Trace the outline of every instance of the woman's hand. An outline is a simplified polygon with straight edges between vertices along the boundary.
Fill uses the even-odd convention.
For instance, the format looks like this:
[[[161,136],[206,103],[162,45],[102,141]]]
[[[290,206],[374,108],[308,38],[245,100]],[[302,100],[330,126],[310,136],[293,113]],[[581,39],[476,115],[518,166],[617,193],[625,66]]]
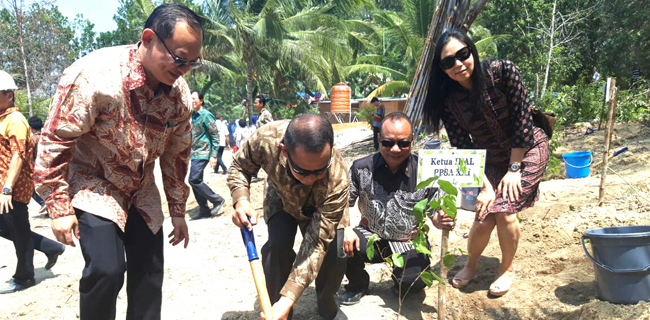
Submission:
[[[476,212],[475,221],[482,221],[484,220],[489,208],[492,206],[496,197],[495,193],[488,179],[484,177],[484,186],[477,197],[476,202]]]
[[[517,171],[518,172],[508,171],[500,182],[496,193],[502,193],[502,197],[510,202],[518,200],[519,196],[523,191],[521,183],[521,170]]]

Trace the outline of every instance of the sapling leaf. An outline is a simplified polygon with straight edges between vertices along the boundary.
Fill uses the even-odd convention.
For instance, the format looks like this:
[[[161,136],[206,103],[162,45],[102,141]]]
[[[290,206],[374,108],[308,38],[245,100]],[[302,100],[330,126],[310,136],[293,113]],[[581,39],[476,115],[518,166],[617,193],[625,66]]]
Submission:
[[[368,257],[369,260],[372,260],[374,257],[375,252],[374,243],[377,236],[378,238],[378,235],[377,234],[373,234],[368,240],[366,247],[366,253]]]
[[[430,230],[430,229],[429,225],[425,224],[424,224],[422,228],[423,231],[426,235]]]
[[[425,216],[424,212],[427,206],[427,199],[423,199],[416,204],[413,209],[413,212],[418,222],[422,222],[426,220],[426,216]]]
[[[391,257],[393,262],[394,267],[401,268],[405,267],[404,266],[404,259],[402,255],[398,253],[393,253]]]
[[[418,253],[424,253],[422,254],[432,255],[430,250],[429,250],[427,246],[426,235],[421,233],[417,233],[419,234],[416,234],[412,241],[411,241],[415,248]]]
[[[457,214],[456,202],[454,197],[450,197],[444,196],[443,199],[442,209],[447,215],[453,219],[455,219]]]
[[[440,180],[439,179],[438,184],[443,191],[448,194],[455,196],[457,195],[457,189],[449,182],[442,180]]]
[[[466,159],[461,158],[460,161],[460,168],[459,168],[462,174],[466,174],[467,172],[467,166],[465,160]]]
[[[437,280],[440,284],[445,285],[446,285],[445,283],[439,276],[432,272],[427,272],[430,273],[433,278]]]
[[[447,252],[444,257],[443,260],[444,265],[448,268],[451,268],[455,262],[455,260],[454,256]]]
[[[439,176],[435,176],[418,183],[415,189],[415,190],[419,190],[428,187],[439,178]]]
[[[393,262],[391,258],[392,257],[386,257],[384,260],[392,267],[394,266]]]
[[[420,277],[427,287],[431,287],[434,279],[430,272],[426,271],[428,272],[423,272]]]
[[[434,210],[439,208],[440,206],[440,201],[438,200],[431,200],[431,202],[429,204],[429,210]]]

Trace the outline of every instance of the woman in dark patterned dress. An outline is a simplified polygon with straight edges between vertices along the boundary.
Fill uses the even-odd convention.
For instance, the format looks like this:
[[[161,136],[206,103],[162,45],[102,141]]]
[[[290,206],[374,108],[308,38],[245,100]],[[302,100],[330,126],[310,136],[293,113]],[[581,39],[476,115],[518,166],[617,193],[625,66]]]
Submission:
[[[454,30],[443,33],[437,42],[431,79],[424,111],[425,118],[437,132],[442,120],[452,145],[460,149],[487,149],[484,185],[477,198],[476,216],[468,237],[468,261],[462,270],[455,275],[452,283],[455,288],[464,288],[476,274],[478,259],[488,243],[492,231],[496,225],[502,256],[496,279],[490,286],[489,293],[495,296],[501,296],[508,292],[515,276],[514,258],[520,235],[519,223],[515,214],[526,208],[533,206],[538,197],[538,186],[545,170],[549,155],[547,137],[543,130],[533,125],[532,113],[525,88],[517,69],[511,61],[505,60],[480,62],[475,44],[461,31]]]

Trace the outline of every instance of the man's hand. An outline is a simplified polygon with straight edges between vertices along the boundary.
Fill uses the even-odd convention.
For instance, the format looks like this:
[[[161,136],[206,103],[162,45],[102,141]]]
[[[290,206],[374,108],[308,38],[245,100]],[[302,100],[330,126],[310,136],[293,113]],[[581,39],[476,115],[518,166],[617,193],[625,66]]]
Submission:
[[[216,167],[217,163],[217,159],[214,157],[210,157],[209,162],[209,164],[210,168],[214,169]]]
[[[172,217],[171,220],[174,228],[167,238],[173,238],[168,242],[174,246],[175,246],[184,240],[184,248],[187,248],[189,241],[189,233],[185,218],[183,217]]]
[[[437,214],[435,214],[431,217],[432,223],[437,229],[452,230],[455,226],[455,219],[453,219],[446,214],[443,210],[438,210]]]
[[[344,251],[348,257],[353,257],[354,255],[354,249],[356,248],[357,251],[360,251],[360,241],[358,236],[351,226],[350,227],[346,227],[344,233]]]
[[[13,209],[12,200],[12,195],[8,195],[0,194],[0,215],[5,214],[3,213],[8,213],[10,209]]]
[[[252,225],[256,225],[257,223],[258,214],[249,201],[245,199],[242,199],[237,202],[235,206],[235,211],[232,217],[232,222],[240,228],[245,228],[249,231],[253,230],[252,229]],[[248,217],[252,218],[249,224]]]
[[[51,223],[52,230],[57,240],[62,243],[68,245],[75,247],[76,246],[74,242],[72,236],[72,232],[77,239],[80,239],[79,226],[77,218],[75,215],[71,215],[53,219]]]
[[[284,320],[288,319],[288,316],[294,303],[294,301],[284,296],[282,296],[278,302],[273,305],[273,314],[274,320]],[[262,320],[272,320],[266,318],[262,311],[260,314]]]

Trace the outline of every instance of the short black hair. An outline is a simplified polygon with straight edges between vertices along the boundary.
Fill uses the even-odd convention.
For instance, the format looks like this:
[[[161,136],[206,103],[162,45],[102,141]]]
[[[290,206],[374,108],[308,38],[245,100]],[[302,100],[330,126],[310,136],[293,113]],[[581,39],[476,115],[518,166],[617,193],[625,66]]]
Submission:
[[[238,123],[240,127],[245,128],[247,123],[246,124],[246,120],[244,119],[240,119]]]
[[[259,95],[255,97],[257,98],[255,99],[259,99],[260,103],[265,106],[266,104],[266,99],[263,95]]]
[[[198,91],[193,91],[197,93],[199,99],[202,101],[204,100],[204,94],[202,92]]]
[[[42,129],[43,125],[43,121],[37,116],[33,116],[28,119],[28,123],[31,128],[38,131]]]
[[[410,125],[411,131],[411,135],[413,130],[413,125],[410,119],[405,113],[401,112],[393,112],[389,114],[381,121],[380,126],[380,135],[382,132],[383,126],[385,122],[389,121],[394,122],[401,121],[405,121]]]
[[[158,36],[164,40],[168,39],[172,36],[175,27],[178,22],[186,22],[191,29],[200,31],[203,35],[203,20],[193,11],[184,5],[176,4],[164,4],[155,8],[146,21],[144,28],[154,30]]]
[[[291,120],[285,132],[283,142],[288,152],[293,153],[299,147],[307,152],[314,153],[322,152],[328,143],[332,148],[334,144],[334,137],[332,125],[327,119],[319,115],[313,114],[303,114],[295,117]]]
[[[221,114],[216,114],[215,117],[220,120],[223,120],[223,118]]]
[[[373,97],[370,102],[371,103],[373,103],[378,101],[380,100],[376,97]]]

